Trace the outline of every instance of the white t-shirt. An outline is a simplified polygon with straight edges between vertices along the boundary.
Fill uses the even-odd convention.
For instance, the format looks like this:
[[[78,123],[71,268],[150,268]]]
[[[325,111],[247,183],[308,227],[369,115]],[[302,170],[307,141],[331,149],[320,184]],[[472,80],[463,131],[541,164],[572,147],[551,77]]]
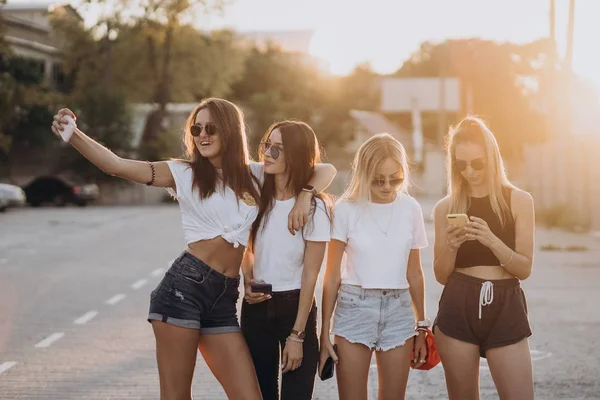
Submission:
[[[269,213],[265,228],[265,219],[261,220],[261,226],[257,233],[254,249],[254,268],[253,275],[255,280],[263,281],[272,285],[273,291],[277,292],[300,289],[305,251],[305,241],[324,242],[329,242],[331,236],[329,215],[326,211],[325,205],[320,199],[316,199],[316,207],[308,223],[303,229],[304,238],[300,231],[293,235],[288,231],[288,215],[295,204],[296,198],[274,202],[273,210]]]
[[[169,167],[176,185],[176,191],[171,188],[166,189],[178,200],[185,239],[187,244],[202,240],[211,239],[220,236],[235,247],[247,245],[250,229],[258,213],[258,207],[253,197],[248,193],[244,198],[239,200],[231,188],[218,184],[215,192],[209,198],[201,199],[198,190],[193,187],[193,175],[191,167],[186,163],[178,161],[167,161]],[[262,181],[262,164],[256,163],[250,163],[251,173]]]
[[[332,238],[346,243],[346,264],[342,272],[342,283],[360,286],[364,288],[391,289],[405,289],[410,287],[406,277],[408,257],[411,249],[419,249],[428,246],[421,207],[415,199],[405,194],[398,194],[397,198],[389,204],[367,203],[361,204],[344,201],[338,202],[334,210]]]

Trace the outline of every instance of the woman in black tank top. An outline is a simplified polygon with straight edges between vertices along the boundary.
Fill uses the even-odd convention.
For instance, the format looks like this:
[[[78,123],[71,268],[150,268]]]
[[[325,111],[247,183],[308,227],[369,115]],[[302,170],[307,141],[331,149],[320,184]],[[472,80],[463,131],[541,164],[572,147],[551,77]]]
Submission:
[[[440,299],[438,315],[434,323],[434,331],[444,370],[450,399],[479,399],[479,357],[486,357],[500,398],[533,399],[533,374],[528,339],[531,334],[525,297],[519,281],[529,277],[532,270],[534,246],[534,213],[533,200],[529,194],[513,186],[506,177],[504,166],[496,140],[482,120],[468,116],[449,132],[448,167],[449,195],[440,201],[434,209],[435,239],[434,252],[434,270],[436,278],[445,287]],[[453,219],[447,214],[467,214]]]

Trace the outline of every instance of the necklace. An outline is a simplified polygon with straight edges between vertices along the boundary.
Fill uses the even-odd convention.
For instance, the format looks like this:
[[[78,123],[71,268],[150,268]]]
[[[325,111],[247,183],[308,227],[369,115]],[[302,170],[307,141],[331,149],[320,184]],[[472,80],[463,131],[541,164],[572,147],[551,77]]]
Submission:
[[[388,222],[387,226],[385,230],[382,229],[373,215],[370,206],[369,209],[369,213],[371,217],[371,218],[379,230],[386,236],[387,236],[390,228],[393,217],[396,200],[395,199],[392,203],[392,207],[388,221]]]

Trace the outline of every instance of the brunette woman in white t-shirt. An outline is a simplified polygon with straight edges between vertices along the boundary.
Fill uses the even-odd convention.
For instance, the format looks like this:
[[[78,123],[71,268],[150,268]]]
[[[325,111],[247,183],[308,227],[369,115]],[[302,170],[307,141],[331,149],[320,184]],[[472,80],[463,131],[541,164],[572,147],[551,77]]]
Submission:
[[[417,201],[406,193],[409,176],[406,153],[401,143],[388,134],[378,134],[366,141],[360,148],[355,157],[350,185],[334,209],[332,240],[329,245],[323,295],[320,368],[329,356],[337,362],[336,372],[340,400],[368,399],[367,386],[372,352],[376,354],[379,388],[379,399],[404,399],[411,362],[416,366],[422,365],[426,356],[425,333],[416,329],[428,325],[425,315],[424,282],[420,254],[420,249],[427,246],[422,211]],[[337,355],[330,340],[330,321],[335,308],[333,332],[337,349]],[[346,267],[341,268],[344,252],[346,256]],[[416,356],[412,360],[413,348]]]
[[[276,400],[280,398],[279,373],[282,369],[281,400],[308,400],[312,397],[319,356],[317,329],[317,311],[314,294],[317,279],[331,233],[329,204],[326,197],[316,194],[309,218],[301,233],[291,235],[284,226],[288,214],[301,194],[315,189],[306,186],[315,166],[320,160],[320,152],[316,135],[307,123],[292,121],[284,121],[272,125],[264,136],[261,146],[260,158],[264,163],[264,179],[258,216],[253,225],[251,233],[251,245],[246,253],[243,268],[246,291],[245,301],[242,306],[241,327],[255,365],[263,399]],[[251,285],[255,281],[273,286],[271,295],[253,292]]]
[[[184,130],[187,160],[151,162],[123,159],[89,137],[76,127],[74,113],[67,109],[61,109],[54,118],[52,131],[76,148],[82,155],[105,172],[134,182],[166,188],[178,199],[187,248],[175,261],[151,296],[148,319],[154,329],[159,374],[161,399],[191,399],[191,386],[198,348],[230,399],[260,399],[261,395],[251,358],[237,321],[236,304],[239,294],[239,272],[250,229],[258,213],[259,188],[256,182],[263,165],[250,162],[241,108],[226,100],[211,98],[200,103],[189,116]],[[297,212],[292,212],[289,219],[292,231],[301,227],[310,210],[312,192],[298,198]],[[310,182],[319,190],[326,188],[335,175],[335,167],[321,164]]]

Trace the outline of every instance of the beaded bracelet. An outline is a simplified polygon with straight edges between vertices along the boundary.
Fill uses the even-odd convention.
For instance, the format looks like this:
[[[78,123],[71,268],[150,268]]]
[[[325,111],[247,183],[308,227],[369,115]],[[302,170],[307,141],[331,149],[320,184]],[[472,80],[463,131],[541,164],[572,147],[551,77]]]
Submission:
[[[294,341],[299,343],[303,343],[304,341],[304,339],[301,339],[297,337],[295,337],[291,335],[289,336],[288,336],[286,340],[289,340]]]

